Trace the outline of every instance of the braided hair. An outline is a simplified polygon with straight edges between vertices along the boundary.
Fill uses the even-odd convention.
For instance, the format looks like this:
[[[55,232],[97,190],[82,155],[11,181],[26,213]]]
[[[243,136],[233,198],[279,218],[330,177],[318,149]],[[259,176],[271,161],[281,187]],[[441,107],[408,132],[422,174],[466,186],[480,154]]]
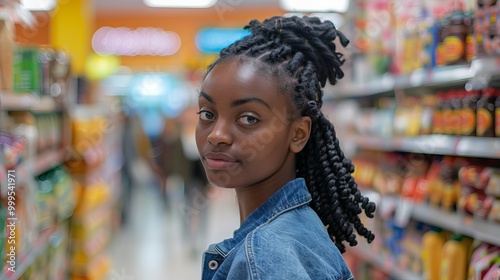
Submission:
[[[296,176],[304,178],[312,199],[311,206],[326,227],[330,237],[341,252],[345,252],[344,241],[354,247],[357,243],[354,229],[369,242],[373,242],[374,234],[365,227],[358,216],[364,210],[366,216],[372,218],[376,205],[361,194],[353,177],[354,167],[351,161],[345,157],[340,147],[333,124],[321,112],[323,89],[328,79],[333,86],[344,74],[340,67],[344,62],[343,55],[337,51],[334,40],[338,38],[342,46],[346,47],[350,41],[329,21],[322,21],[315,17],[282,17],[276,16],[263,21],[253,20],[245,28],[250,30],[251,34],[223,49],[218,59],[208,67],[207,75],[217,64],[235,57],[259,62],[265,70],[278,79],[279,90],[290,95],[297,112],[292,118],[308,116],[312,119],[311,135],[305,147],[296,157]]]

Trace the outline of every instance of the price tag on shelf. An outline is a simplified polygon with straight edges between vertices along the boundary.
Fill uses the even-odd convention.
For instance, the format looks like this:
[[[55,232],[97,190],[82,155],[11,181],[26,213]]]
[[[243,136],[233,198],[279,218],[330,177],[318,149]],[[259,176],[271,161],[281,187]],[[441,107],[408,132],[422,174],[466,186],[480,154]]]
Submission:
[[[401,198],[397,206],[395,213],[395,224],[401,227],[406,227],[408,224],[411,218],[414,206],[414,202],[409,199],[405,198]]]

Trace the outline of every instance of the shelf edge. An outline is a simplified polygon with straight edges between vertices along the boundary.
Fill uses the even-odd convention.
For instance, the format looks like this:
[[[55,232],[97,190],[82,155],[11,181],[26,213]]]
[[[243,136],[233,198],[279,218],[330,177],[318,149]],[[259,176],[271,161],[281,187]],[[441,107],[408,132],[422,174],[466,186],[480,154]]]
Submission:
[[[0,92],[0,110],[5,111],[45,111],[43,112],[58,111],[57,105],[54,99],[50,97],[46,96],[39,97],[35,94],[17,94],[4,92]]]
[[[362,148],[383,151],[397,151],[426,154],[458,156],[483,158],[500,159],[500,138],[490,137],[481,137],[459,136],[434,134],[411,137],[386,137],[388,138],[366,135],[356,135],[352,134],[345,134],[341,137],[345,140],[349,139]],[[471,146],[474,149],[471,151]]]

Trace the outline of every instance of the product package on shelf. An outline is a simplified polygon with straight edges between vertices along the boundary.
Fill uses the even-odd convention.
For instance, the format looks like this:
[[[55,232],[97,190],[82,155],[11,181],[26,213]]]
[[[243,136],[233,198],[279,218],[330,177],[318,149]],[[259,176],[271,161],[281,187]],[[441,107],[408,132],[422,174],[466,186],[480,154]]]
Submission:
[[[483,57],[499,55],[500,53],[500,39],[498,25],[497,26],[499,5],[498,1],[482,0],[476,0],[477,4],[475,14],[474,30],[477,53],[477,57]]]
[[[450,232],[437,227],[433,227],[422,235],[423,246],[422,259],[424,266],[423,274],[426,279],[468,279],[493,280],[498,279],[500,270],[500,247],[483,242],[479,240],[475,240],[467,236]]]
[[[16,47],[14,53],[13,67],[14,75],[14,80],[13,89],[15,93],[25,94],[29,94],[33,93],[39,96],[43,95],[42,80],[42,74],[41,72],[43,68],[41,65],[40,55],[41,49],[37,47]]]
[[[500,225],[500,171],[499,169],[475,165],[469,165],[461,168],[459,174],[459,179],[462,186],[462,191],[459,203],[459,209],[465,213],[476,218],[496,223]]]
[[[104,116],[90,116],[92,117],[80,118],[72,118],[72,141],[70,158],[67,165],[71,172],[75,174],[83,174],[91,172],[91,170],[99,166],[105,161],[107,151],[105,144],[107,121]]]
[[[20,45],[14,49],[13,72],[13,91],[18,94],[34,94],[39,97],[50,97],[55,99],[60,105],[65,104],[65,98],[68,93],[69,89],[70,62],[66,53],[59,50],[55,50],[39,46],[26,46]]]
[[[65,220],[71,216],[76,206],[76,191],[73,185],[73,179],[63,166],[58,166],[41,174],[36,177],[37,183],[36,201],[37,201],[40,225],[41,230]]]
[[[12,85],[13,81],[12,72],[13,50],[14,46],[13,29],[13,24],[6,20],[0,18],[0,54],[2,54],[2,58],[0,61],[0,91],[8,91],[12,90]]]
[[[109,260],[105,249],[112,235],[113,215],[112,191],[108,181],[104,178],[108,156],[107,140],[110,136],[107,130],[107,118],[101,114],[78,114],[72,117],[72,151],[70,160],[65,163],[76,180],[75,185],[78,192],[77,206],[71,218],[70,234],[71,238],[71,279],[102,279],[107,274],[109,267]]]
[[[77,184],[80,185],[81,192],[77,206],[71,219],[71,259],[72,275],[73,279],[101,279],[107,273],[108,266],[102,266],[99,261],[107,258],[105,249],[111,237],[112,229],[112,216],[111,191],[109,186],[104,180],[97,176],[93,178],[85,178],[87,175],[80,175]]]
[[[62,143],[63,125],[62,114],[59,112],[10,112],[8,115],[10,120],[8,126],[10,133],[24,138],[26,142],[26,148],[24,151],[24,159],[35,158],[35,157],[47,151],[52,151],[61,149]]]
[[[476,241],[471,248],[471,254],[469,259],[468,274],[467,273],[468,279],[474,279],[495,280],[500,277],[500,246],[494,246],[490,244],[478,241]]]
[[[4,158],[3,164],[6,169],[10,168],[16,165],[23,160],[24,155],[26,148],[26,139],[21,136],[17,136],[1,131],[0,132],[0,149]]]

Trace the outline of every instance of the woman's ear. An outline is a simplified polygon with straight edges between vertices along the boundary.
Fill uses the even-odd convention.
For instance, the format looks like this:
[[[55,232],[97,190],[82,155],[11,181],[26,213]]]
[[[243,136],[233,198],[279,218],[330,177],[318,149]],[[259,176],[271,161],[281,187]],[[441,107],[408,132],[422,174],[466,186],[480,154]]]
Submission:
[[[296,121],[295,127],[293,132],[292,142],[291,140],[290,147],[291,151],[295,153],[299,153],[305,146],[310,136],[311,130],[312,121],[310,117],[304,115],[301,119]]]

